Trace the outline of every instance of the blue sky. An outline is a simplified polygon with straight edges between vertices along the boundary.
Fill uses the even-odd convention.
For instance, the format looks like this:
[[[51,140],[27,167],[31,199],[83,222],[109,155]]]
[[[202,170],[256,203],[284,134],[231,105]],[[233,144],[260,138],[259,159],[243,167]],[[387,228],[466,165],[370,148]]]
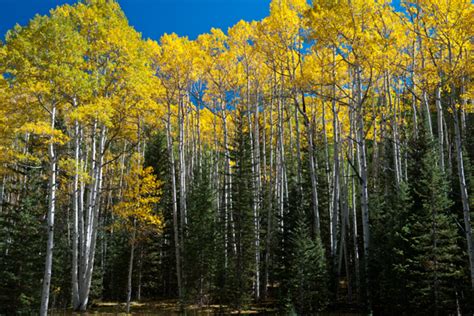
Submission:
[[[130,22],[145,38],[159,39],[162,34],[174,32],[181,36],[187,36],[193,40],[200,34],[208,32],[213,27],[221,28],[225,31],[241,19],[248,21],[261,19],[269,14],[269,4],[271,0],[118,0]],[[50,9],[60,4],[77,2],[74,0],[0,0],[0,39],[4,38],[6,32],[17,23],[24,25],[36,14],[47,14]],[[394,0],[395,7],[399,6],[400,0]]]
[[[259,20],[268,15],[270,0],[118,0],[121,6],[129,20],[130,24],[146,38],[159,39],[162,34],[174,32],[182,36],[189,36],[192,40],[200,34],[208,32],[213,26],[225,30],[240,20]],[[24,26],[36,13],[45,14],[52,8],[60,4],[77,2],[73,0],[0,0],[0,38],[4,38],[5,33],[17,23]]]

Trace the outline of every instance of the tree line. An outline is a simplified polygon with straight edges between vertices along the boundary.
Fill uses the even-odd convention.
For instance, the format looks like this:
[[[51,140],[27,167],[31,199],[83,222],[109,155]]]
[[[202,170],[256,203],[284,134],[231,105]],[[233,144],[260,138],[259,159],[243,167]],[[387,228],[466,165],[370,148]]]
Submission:
[[[241,309],[252,303],[272,302],[283,311],[305,314],[343,308],[387,314],[440,314],[473,312],[474,254],[472,231],[472,170],[470,162],[474,154],[472,115],[473,111],[472,48],[474,9],[469,0],[406,0],[397,11],[390,1],[272,0],[269,15],[260,21],[240,21],[225,32],[216,28],[194,40],[165,33],[159,42],[144,38],[130,25],[116,0],[86,0],[59,6],[45,16],[36,15],[26,26],[14,26],[0,47],[0,313],[41,311],[42,316],[51,308],[85,311],[93,300],[125,300],[129,312],[131,300],[177,298],[180,303],[221,304]]]

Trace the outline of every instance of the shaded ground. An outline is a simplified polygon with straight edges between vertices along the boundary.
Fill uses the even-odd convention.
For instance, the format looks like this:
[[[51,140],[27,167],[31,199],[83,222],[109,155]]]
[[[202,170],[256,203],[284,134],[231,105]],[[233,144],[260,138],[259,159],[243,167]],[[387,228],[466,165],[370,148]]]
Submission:
[[[233,310],[226,306],[220,305],[210,305],[201,307],[197,305],[187,305],[184,309],[180,307],[176,300],[162,300],[164,301],[138,302],[131,302],[131,311],[132,315],[175,316],[181,315],[192,316],[219,315],[230,315],[234,314],[249,315],[277,315],[277,309],[264,305],[253,305],[244,310]],[[92,305],[88,311],[89,312],[81,315],[99,315],[103,316],[114,315],[126,315],[126,303],[110,302],[100,302]],[[80,315],[69,311],[61,311],[57,310],[53,311],[52,315]]]
[[[197,305],[188,305],[181,310],[177,300],[162,300],[160,301],[136,302],[131,302],[131,314],[138,316],[193,316],[236,315],[289,315],[279,313],[272,302],[266,304],[252,305],[245,309],[239,311],[231,309],[227,306],[219,305],[210,305],[201,307]],[[92,305],[88,312],[83,314],[74,313],[71,311],[57,310],[52,312],[52,315],[57,316],[62,315],[66,316],[77,315],[87,316],[98,315],[103,316],[122,315],[126,315],[126,304],[117,302],[99,302]],[[362,316],[362,314],[351,312],[325,312],[317,315],[320,316]]]

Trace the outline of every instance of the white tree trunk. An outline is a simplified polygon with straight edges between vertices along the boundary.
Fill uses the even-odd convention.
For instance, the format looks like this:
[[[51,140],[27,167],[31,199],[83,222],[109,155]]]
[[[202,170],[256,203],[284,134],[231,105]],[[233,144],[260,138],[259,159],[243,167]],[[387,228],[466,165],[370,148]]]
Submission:
[[[178,230],[180,234],[180,258],[181,262],[184,262],[184,257],[185,253],[184,246],[184,240],[186,226],[187,210],[187,203],[186,198],[187,194],[186,179],[186,167],[185,152],[186,148],[185,143],[186,139],[185,134],[185,103],[182,96],[181,97],[181,91],[178,102],[178,147],[179,165],[178,169],[179,173],[179,197],[180,229]],[[183,274],[181,274],[181,278],[183,278]]]
[[[73,186],[73,224],[72,247],[72,303],[74,307],[78,305],[79,301],[78,267],[78,255],[79,233],[79,200],[80,196],[79,189],[79,185],[80,143],[80,139],[79,124],[77,120],[74,123],[74,148],[75,170]]]
[[[308,151],[309,159],[308,163],[311,182],[312,203],[313,219],[313,229],[316,236],[320,236],[320,223],[319,204],[317,188],[318,185],[317,180],[317,162],[315,154],[314,156],[314,151],[313,130],[314,126],[310,121],[308,116],[306,112],[306,108],[305,97],[303,92],[301,92],[302,108],[300,111],[303,115],[305,128],[308,144]]]
[[[436,95],[435,95],[437,114],[437,119],[438,139],[439,163],[441,171],[445,172],[444,146],[444,138],[443,134],[444,130],[443,123],[444,119],[443,118],[443,110],[441,102],[441,84],[439,84],[436,89]]]
[[[56,181],[57,165],[57,159],[53,139],[52,135],[48,146],[49,166],[49,197],[48,202],[47,225],[47,243],[44,273],[42,291],[40,314],[42,316],[47,315],[48,311],[51,280],[54,240],[54,224],[56,200],[56,189],[57,185]],[[56,112],[56,106],[53,105],[50,113],[51,123],[51,127],[54,131],[55,126]]]
[[[133,223],[133,229],[131,241],[131,248],[130,253],[129,264],[127,280],[127,296],[126,309],[128,315],[130,312],[130,306],[132,291],[132,285],[133,267],[135,248],[136,231],[137,227],[136,218],[134,218]]]
[[[168,111],[166,124],[167,136],[167,148],[170,161],[170,168],[171,184],[173,208],[173,223],[174,239],[175,249],[176,271],[178,290],[178,295],[181,300],[182,296],[182,274],[181,269],[180,242],[178,222],[177,197],[175,164],[172,135],[171,134],[171,110],[169,102],[168,105]]]
[[[458,110],[454,108],[453,113],[455,132],[455,141],[456,155],[459,183],[460,187],[463,210],[464,223],[464,227],[466,238],[470,270],[471,286],[474,290],[474,250],[470,212],[469,200],[465,176],[463,156],[462,144],[460,127],[458,115]]]

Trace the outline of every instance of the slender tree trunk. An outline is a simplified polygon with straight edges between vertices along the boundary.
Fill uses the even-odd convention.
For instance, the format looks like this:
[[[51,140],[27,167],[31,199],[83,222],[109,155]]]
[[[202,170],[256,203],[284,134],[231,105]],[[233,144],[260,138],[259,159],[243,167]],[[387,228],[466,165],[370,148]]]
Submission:
[[[321,117],[322,125],[323,137],[325,160],[324,158],[326,180],[327,184],[327,195],[330,202],[328,203],[329,225],[330,253],[335,263],[336,259],[337,237],[337,216],[334,211],[333,207],[334,205],[332,200],[334,191],[333,193],[331,178],[331,174],[329,152],[329,148],[327,135],[326,120],[326,106],[323,98],[321,101],[322,113],[322,119]],[[325,93],[324,92],[321,87],[321,94]]]
[[[137,297],[137,301],[141,301],[141,296],[142,282],[142,278],[143,272],[142,274],[143,260],[143,247],[140,247],[139,254],[139,260],[138,265],[139,263],[138,270],[138,280]]]
[[[463,210],[464,226],[465,236],[466,234],[467,249],[469,261],[470,271],[471,286],[474,290],[474,250],[470,212],[469,200],[466,182],[464,166],[463,153],[461,135],[459,120],[458,115],[458,108],[457,110],[453,104],[453,113],[455,132],[455,138],[456,158],[461,195]]]
[[[450,138],[449,132],[446,120],[446,117],[443,117],[443,124],[445,140],[444,140],[446,151],[447,157],[446,159],[447,163],[446,170],[446,174],[449,179],[451,179],[453,174],[453,150]],[[461,137],[462,139],[462,134]]]
[[[320,236],[320,227],[319,204],[317,188],[317,173],[316,175],[317,163],[316,158],[314,154],[313,129],[313,127],[307,115],[306,110],[306,105],[304,93],[301,93],[302,103],[302,111],[304,119],[305,126],[307,139],[308,143],[308,148],[309,170],[311,182],[312,203],[313,219],[313,228],[315,236]]]
[[[394,164],[393,168],[395,172],[395,181],[397,188],[401,180],[401,165],[400,167],[401,162],[399,152],[398,124],[397,111],[396,106],[392,100],[391,92],[390,87],[390,77],[388,73],[385,73],[384,82],[386,98],[388,101],[388,106],[392,114],[392,136]]]
[[[106,138],[106,127],[102,125],[100,131],[99,138],[98,161],[96,164],[96,176],[94,190],[93,204],[90,205],[91,209],[88,234],[87,253],[83,287],[80,291],[81,310],[85,310],[87,307],[91,285],[94,265],[98,226],[98,221],[103,178],[104,153]]]
[[[437,121],[438,137],[439,165],[442,172],[446,172],[445,171],[444,146],[444,138],[443,131],[444,133],[443,120],[444,122],[443,115],[443,110],[441,102],[441,84],[439,84],[436,89],[436,97],[435,95],[437,114]]]
[[[278,117],[278,122],[279,120],[277,131],[278,129],[278,143],[276,155],[277,159],[277,184],[278,204],[279,226],[280,232],[284,232],[284,220],[285,198],[285,163],[283,137],[283,121],[281,111],[281,100],[280,103]]]
[[[79,217],[80,227],[80,252],[79,267],[78,271],[79,275],[78,285],[79,295],[79,300],[76,306],[74,306],[74,310],[81,311],[85,311],[87,307],[86,291],[87,275],[89,262],[90,242],[91,238],[90,237],[92,221],[92,211],[95,199],[97,180],[97,130],[97,120],[95,120],[92,129],[90,148],[90,171],[89,175],[91,180],[87,189],[87,200],[85,204],[81,201],[81,213]],[[85,184],[81,184],[81,200],[85,194]],[[88,156],[89,152],[85,155]],[[88,157],[84,160],[87,161]]]
[[[426,90],[423,90],[422,94],[423,102],[425,109],[425,118],[428,134],[431,140],[432,138],[433,140],[433,131],[431,115],[429,105],[429,101]]]
[[[3,205],[5,198],[4,200],[5,192],[5,187],[7,182],[6,182],[7,177],[3,175],[0,188],[0,214],[2,213],[3,209]]]
[[[83,276],[85,267],[84,265],[85,245],[86,239],[84,211],[85,207],[86,185],[84,179],[80,179],[79,189],[78,204],[78,229],[79,233],[78,240],[79,247],[78,248],[78,299],[75,305],[73,305],[73,309],[77,311],[80,309],[81,297],[81,291],[83,280]],[[85,150],[80,152],[80,161],[83,162],[88,161],[89,149],[90,145],[89,142],[85,142]],[[81,140],[83,137],[83,131],[80,127],[80,134]]]
[[[79,170],[80,148],[80,141],[79,124],[77,120],[74,123],[75,132],[74,137],[74,148],[75,166],[75,170],[73,188],[73,225],[72,248],[72,303],[74,307],[78,305],[79,301],[78,267],[78,259],[79,225],[79,197],[80,199],[79,190]]]
[[[214,189],[216,193],[216,208],[217,212],[220,212],[221,208],[221,198],[220,181],[219,164],[220,160],[219,149],[219,145],[217,131],[217,115],[213,113],[213,126],[214,148],[214,155],[213,159],[214,165],[214,178],[213,176]]]
[[[134,218],[133,223],[133,228],[131,240],[131,248],[130,253],[129,264],[127,282],[127,298],[126,309],[128,315],[130,312],[130,306],[132,291],[132,285],[133,267],[135,248],[136,231],[137,227],[137,223],[136,218]]]
[[[339,175],[340,171],[339,152],[339,126],[338,111],[336,106],[335,91],[335,84],[333,84],[332,89],[332,102],[333,124],[333,146],[334,154],[333,152],[334,162],[333,172],[332,189],[332,209],[333,213],[332,218],[332,223],[331,223],[333,235],[333,239],[332,243],[334,248],[333,251],[333,255],[335,255],[337,248],[337,232],[339,213],[339,197],[340,193],[339,186]],[[342,226],[346,225],[342,220]],[[341,239],[345,238],[344,234]]]
[[[273,210],[273,184],[274,180],[273,163],[273,103],[274,99],[273,86],[271,90],[269,117],[269,125],[270,129],[269,142],[269,150],[270,158],[269,156],[268,180],[265,182],[268,182],[267,205],[267,227],[265,245],[265,268],[263,285],[263,298],[266,299],[268,295],[268,290],[270,267],[270,255],[272,235],[272,231],[273,227],[272,225],[273,217],[272,218]],[[266,171],[266,157],[265,140],[266,136],[264,134],[264,167]],[[264,111],[264,119],[263,130],[265,134],[266,129],[265,108]]]
[[[200,117],[201,107],[200,109],[201,104],[199,102],[198,105],[196,109],[196,123],[197,143],[197,163],[200,176],[202,173],[202,144],[201,129],[200,124],[201,126],[201,121]]]
[[[358,166],[360,179],[360,186],[362,221],[363,236],[364,256],[364,262],[366,297],[370,310],[369,280],[368,263],[370,255],[369,250],[370,237],[369,224],[369,208],[367,170],[364,121],[363,109],[361,69],[359,65],[356,69],[356,93],[357,107],[356,112],[357,118],[357,124],[356,133]]]
[[[302,165],[302,161],[300,139],[300,134],[299,119],[297,107],[296,106],[294,110],[295,130],[296,151],[297,169],[297,184],[301,200],[304,197],[303,190],[303,182],[302,169],[303,171]],[[297,98],[297,95],[295,95],[295,98]],[[300,202],[303,203],[303,200]]]
[[[176,182],[175,165],[175,161],[173,148],[173,144],[171,132],[171,108],[168,102],[168,109],[166,125],[167,139],[167,146],[168,154],[170,161],[171,190],[172,192],[173,216],[173,225],[174,239],[175,249],[176,271],[177,280],[178,292],[179,299],[182,299],[182,280],[180,248],[180,240],[178,222],[177,195]]]
[[[179,209],[180,213],[180,220],[181,228],[180,232],[181,236],[181,241],[184,241],[184,232],[186,224],[187,211],[186,204],[186,194],[187,196],[186,187],[186,175],[185,144],[185,107],[183,98],[180,93],[179,101],[178,116],[179,142],[178,146],[179,164],[179,201],[180,205]],[[184,253],[181,253],[181,256],[184,256]],[[180,246],[183,247],[183,244]]]
[[[54,242],[54,225],[56,201],[56,189],[57,185],[56,181],[57,165],[57,160],[54,142],[51,135],[50,145],[48,145],[49,167],[49,189],[48,187],[49,195],[48,203],[47,224],[47,243],[45,263],[40,311],[40,315],[44,316],[48,314],[52,269],[53,252]],[[56,105],[53,104],[50,115],[51,121],[51,127],[54,131],[56,116]]]
[[[354,250],[354,259],[355,281],[356,287],[358,290],[359,295],[360,293],[360,258],[358,240],[358,224],[357,217],[356,194],[355,178],[354,169],[350,173],[348,169],[347,174],[350,174],[351,194],[351,212],[353,232],[352,231]],[[355,160],[353,139],[357,138],[355,136],[354,111],[350,107],[349,122],[350,120],[349,143],[348,162],[351,163]],[[347,167],[349,170],[349,165]]]
[[[255,100],[253,108],[254,116],[254,121],[252,122],[251,111],[250,106],[251,102],[250,97],[250,85],[248,80],[247,87],[247,94],[248,92],[247,103],[248,117],[250,133],[251,151],[251,159],[253,179],[253,206],[254,228],[255,265],[255,280],[254,289],[256,302],[260,299],[260,211],[260,188],[261,184],[260,181],[261,177],[260,172],[260,148],[259,144],[260,140],[259,133],[258,108],[258,90],[256,91]]]
[[[430,110],[429,103],[428,95],[426,90],[427,88],[426,80],[423,80],[422,85],[422,96],[423,104],[425,112],[425,123],[430,140],[434,140],[432,123]],[[422,38],[419,34],[417,37],[418,47],[421,57],[421,68],[419,69],[425,69],[425,57],[423,53],[423,45]],[[417,29],[415,33],[420,34],[418,18],[415,25]]]
[[[349,203],[348,190],[348,173],[345,172],[344,163],[344,157],[342,152],[340,153],[341,173],[340,187],[341,185],[340,194],[341,208],[343,212],[345,220],[342,221],[346,227],[345,233],[342,234],[341,243],[343,243],[343,248],[345,263],[346,276],[348,284],[348,302],[352,302],[353,289],[352,288],[352,282],[350,270],[349,256],[350,256],[348,249],[348,244],[350,245],[348,241],[348,237],[350,234],[351,223],[350,220]],[[338,132],[342,135],[342,130]]]
[[[417,106],[417,98],[415,93],[415,89],[417,84],[416,69],[417,64],[416,63],[416,41],[414,41],[412,47],[413,45],[412,54],[412,69],[411,73],[412,87],[412,101],[413,123],[413,130],[415,138],[419,137],[418,136],[418,127]]]
[[[229,145],[228,146],[229,138],[227,122],[227,112],[226,105],[224,101],[222,101],[221,105],[224,142],[224,154],[225,158],[224,175],[224,193],[223,206],[225,222],[226,254],[229,250],[235,254],[237,253],[237,249],[235,241],[236,239],[233,216],[232,211],[232,180]],[[231,238],[229,242],[229,234]]]

